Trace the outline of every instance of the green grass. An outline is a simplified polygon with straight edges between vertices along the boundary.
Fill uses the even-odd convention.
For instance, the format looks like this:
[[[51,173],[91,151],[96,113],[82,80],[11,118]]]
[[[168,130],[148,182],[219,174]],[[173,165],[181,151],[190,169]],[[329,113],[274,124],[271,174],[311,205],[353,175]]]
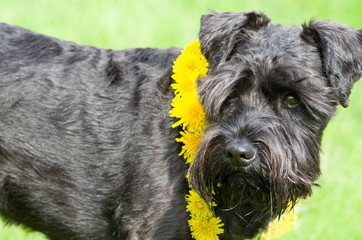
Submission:
[[[72,1],[68,0],[59,1],[39,0],[0,0],[0,21],[24,27],[38,32],[83,44],[96,46],[104,48],[121,49],[135,47],[157,47],[184,46],[193,40],[197,39],[200,15],[206,13],[211,9],[218,11],[247,11],[252,10],[263,11],[276,23],[290,24],[294,23],[299,25],[307,21],[312,17],[319,19],[327,18],[359,28],[362,26],[362,0],[309,0],[279,1],[261,0],[245,1],[235,0],[231,1],[203,0],[196,1],[188,0],[171,1],[143,0],[124,1],[120,0],[109,1],[105,0]],[[332,120],[325,133],[323,142],[322,167],[323,175],[318,181],[322,188],[314,188],[314,195],[302,203],[299,209],[299,219],[295,228],[281,239],[305,240],[322,239],[330,240],[361,239],[362,229],[362,192],[359,184],[362,179],[362,159],[360,149],[362,145],[362,82],[356,84],[351,96],[350,105],[348,109],[339,108],[339,115]],[[13,226],[6,228],[0,220],[0,240],[41,240],[46,238],[37,233],[29,233]]]

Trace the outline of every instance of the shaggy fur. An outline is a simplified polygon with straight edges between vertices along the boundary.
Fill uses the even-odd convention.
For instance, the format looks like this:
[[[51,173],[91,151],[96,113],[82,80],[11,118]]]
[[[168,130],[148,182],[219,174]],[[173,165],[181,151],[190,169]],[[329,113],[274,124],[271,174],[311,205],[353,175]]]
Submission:
[[[0,213],[11,223],[22,224],[44,233],[52,240],[141,239],[190,239],[185,198],[189,188],[185,176],[189,170],[192,185],[206,199],[212,198],[218,205],[212,211],[225,222],[225,232],[221,239],[237,239],[250,238],[262,230],[270,220],[279,216],[288,206],[310,195],[320,173],[319,154],[322,132],[333,115],[338,104],[346,107],[351,89],[362,73],[362,31],[327,21],[312,21],[304,27],[275,25],[263,13],[228,13],[205,14],[201,19],[200,40],[202,51],[210,63],[208,76],[198,80],[198,92],[209,122],[192,167],[188,170],[180,154],[181,144],[176,142],[180,129],[170,128],[176,120],[169,117],[170,104],[174,94],[171,86],[172,63],[180,53],[180,49],[133,49],[114,51],[79,45],[37,34],[21,28],[0,24]]]

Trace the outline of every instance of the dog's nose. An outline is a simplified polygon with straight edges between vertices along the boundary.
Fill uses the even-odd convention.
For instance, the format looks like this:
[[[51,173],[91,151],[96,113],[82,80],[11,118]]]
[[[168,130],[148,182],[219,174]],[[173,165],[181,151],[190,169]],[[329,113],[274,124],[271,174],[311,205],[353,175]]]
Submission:
[[[256,152],[255,148],[251,142],[245,139],[240,139],[242,140],[237,140],[228,142],[225,147],[224,152],[225,155],[228,161],[232,164],[238,166],[246,166],[252,162],[255,157]]]

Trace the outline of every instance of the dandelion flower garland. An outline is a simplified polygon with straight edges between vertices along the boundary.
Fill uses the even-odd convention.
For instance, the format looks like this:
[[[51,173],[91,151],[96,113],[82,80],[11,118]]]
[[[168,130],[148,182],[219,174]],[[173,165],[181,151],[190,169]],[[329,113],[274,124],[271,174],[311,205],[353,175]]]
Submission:
[[[175,96],[171,104],[172,108],[170,112],[171,116],[179,119],[172,127],[182,126],[181,137],[175,140],[184,144],[181,152],[187,164],[192,164],[201,139],[203,130],[206,126],[205,117],[205,113],[203,107],[199,102],[199,97],[196,93],[196,79],[206,76],[208,69],[208,62],[201,52],[199,42],[195,41],[185,48],[174,63],[172,78],[176,81],[171,85],[175,91]],[[205,200],[199,196],[197,192],[191,188],[188,195],[185,197],[188,204],[186,209],[190,214],[190,219],[188,222],[191,232],[192,237],[197,240],[219,240],[218,235],[224,232],[223,225],[220,218],[214,216]],[[217,206],[211,201],[210,206]]]
[[[199,97],[197,94],[196,80],[200,78],[205,77],[208,71],[208,62],[201,52],[199,42],[195,41],[186,46],[179,57],[175,61],[173,67],[173,73],[172,77],[176,82],[170,85],[175,91],[175,96],[171,104],[170,116],[179,119],[172,127],[182,126],[180,133],[181,137],[175,140],[184,144],[179,155],[184,157],[186,164],[192,165],[206,124],[205,119],[205,113],[203,107],[199,102]],[[190,186],[189,194],[185,198],[187,202],[186,211],[190,213],[190,219],[188,222],[191,232],[192,237],[197,240],[219,240],[218,235],[224,233],[223,227],[224,225],[219,217],[215,217],[209,207],[217,205],[213,202],[208,203]],[[287,211],[287,214],[282,216],[280,221],[275,221],[270,224],[266,232],[261,235],[261,240],[266,240],[280,236],[287,232],[293,227],[296,216],[293,211]]]

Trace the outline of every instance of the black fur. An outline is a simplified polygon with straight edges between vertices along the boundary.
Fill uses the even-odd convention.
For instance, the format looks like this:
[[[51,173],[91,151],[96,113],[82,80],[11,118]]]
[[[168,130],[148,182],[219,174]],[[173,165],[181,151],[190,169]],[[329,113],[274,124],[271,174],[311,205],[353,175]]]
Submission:
[[[51,239],[192,239],[188,228],[185,195],[189,189],[185,176],[190,170],[191,184],[206,199],[212,198],[219,205],[211,210],[225,222],[225,233],[221,235],[221,239],[236,239],[252,237],[262,230],[270,220],[279,216],[290,205],[310,195],[320,173],[319,153],[322,134],[338,103],[347,106],[348,96],[354,84],[361,76],[361,30],[325,21],[313,21],[302,29],[293,25],[288,27],[272,24],[265,14],[249,13],[213,13],[202,17],[200,39],[202,51],[210,63],[208,76],[198,80],[198,92],[210,125],[206,128],[193,166],[189,170],[179,154],[182,146],[175,141],[180,129],[170,128],[176,120],[169,117],[170,104],[174,95],[171,86],[172,64],[182,50],[177,48],[163,49],[133,49],[114,51],[79,45],[40,35],[18,27],[0,24],[0,213],[11,223],[23,224],[44,233]],[[251,142],[256,155],[246,167],[231,163],[224,152],[226,143],[241,140]],[[289,97],[297,104],[288,104]]]

